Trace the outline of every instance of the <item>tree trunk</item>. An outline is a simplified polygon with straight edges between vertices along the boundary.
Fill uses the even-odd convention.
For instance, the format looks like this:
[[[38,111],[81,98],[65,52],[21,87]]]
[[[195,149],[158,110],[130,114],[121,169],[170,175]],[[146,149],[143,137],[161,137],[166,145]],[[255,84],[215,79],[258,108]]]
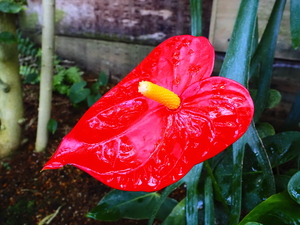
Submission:
[[[21,137],[21,129],[20,122],[23,117],[23,106],[21,86],[19,71],[18,52],[17,43],[4,43],[0,42],[0,158],[3,158],[13,153],[18,147],[20,143]],[[8,31],[16,36],[16,21],[15,14],[11,14],[5,13],[0,12],[0,32]]]
[[[42,66],[41,70],[40,93],[39,108],[38,119],[38,123],[36,143],[35,150],[39,152],[43,151],[46,147],[48,140],[48,132],[47,125],[50,119],[51,111],[52,89],[53,70],[53,66],[54,42],[55,4],[55,0],[42,0],[43,14],[43,18],[42,41]]]

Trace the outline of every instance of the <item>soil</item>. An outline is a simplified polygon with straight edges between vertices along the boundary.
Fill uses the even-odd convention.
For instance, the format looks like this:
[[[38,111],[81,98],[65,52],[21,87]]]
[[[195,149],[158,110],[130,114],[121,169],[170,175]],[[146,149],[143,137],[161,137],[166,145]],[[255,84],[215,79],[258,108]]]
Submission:
[[[54,170],[40,171],[45,163],[51,156],[58,146],[61,140],[72,128],[87,109],[87,106],[74,107],[67,98],[68,97],[53,93],[52,118],[58,121],[58,128],[55,133],[50,135],[47,149],[41,153],[36,153],[34,150],[37,122],[37,117],[38,97],[39,89],[38,85],[27,84],[23,86],[24,98],[25,118],[23,143],[19,150],[11,158],[0,161],[0,224],[13,225],[37,224],[42,221],[45,217],[56,212],[58,213],[53,219],[50,224],[82,225],[105,224],[113,225],[118,224],[147,224],[146,220],[135,221],[126,219],[121,220],[117,222],[103,222],[88,218],[85,216],[91,209],[95,207],[102,197],[111,190],[111,189],[84,172],[72,166],[66,166],[62,169]]]

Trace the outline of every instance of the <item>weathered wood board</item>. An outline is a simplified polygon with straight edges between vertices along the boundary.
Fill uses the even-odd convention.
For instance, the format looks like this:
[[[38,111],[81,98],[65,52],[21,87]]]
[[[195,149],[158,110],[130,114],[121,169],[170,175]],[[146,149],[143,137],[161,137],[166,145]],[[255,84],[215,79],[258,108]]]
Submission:
[[[236,16],[239,8],[240,0],[214,0],[213,4],[212,15],[210,30],[210,40],[214,46],[216,51],[222,52],[226,52],[230,39]],[[277,43],[277,49],[275,57],[277,58],[293,60],[300,60],[300,49],[294,50],[291,43],[290,28],[290,22],[289,1],[287,1],[285,9],[283,16]],[[260,38],[266,25],[275,1],[276,0],[261,0],[259,4],[258,15],[259,34]]]
[[[56,38],[56,48],[59,55],[68,59],[76,61],[80,66],[86,70],[96,73],[103,71],[107,74],[111,76],[116,81],[118,81],[128,74],[132,69],[136,67],[138,63],[142,61],[149,53],[154,47],[150,46],[117,42],[113,42],[93,39],[86,39],[70,37],[58,36]]]
[[[56,0],[56,35],[99,39],[106,40],[123,41],[133,43],[157,44],[171,36],[190,33],[189,0],[94,0],[85,1],[79,0]],[[21,26],[26,28],[27,31],[36,32],[41,29],[42,19],[42,9],[41,4],[42,0],[28,0],[28,10],[24,11],[20,18]]]
[[[112,1],[106,0],[91,0],[87,1],[73,0],[56,0],[56,21],[55,25],[56,43],[56,51],[59,55],[72,60],[78,63],[84,68],[97,73],[100,70],[104,70],[107,74],[111,74],[121,79],[126,75],[157,45],[166,39],[172,36],[186,34],[190,34],[190,0],[116,0]],[[42,0],[28,0],[28,9],[22,12],[19,18],[20,26],[22,31],[25,35],[35,39],[39,44],[42,24],[42,8],[41,4]],[[203,0],[203,9],[204,21],[203,25],[204,35],[208,36],[210,13],[212,4],[210,0]]]

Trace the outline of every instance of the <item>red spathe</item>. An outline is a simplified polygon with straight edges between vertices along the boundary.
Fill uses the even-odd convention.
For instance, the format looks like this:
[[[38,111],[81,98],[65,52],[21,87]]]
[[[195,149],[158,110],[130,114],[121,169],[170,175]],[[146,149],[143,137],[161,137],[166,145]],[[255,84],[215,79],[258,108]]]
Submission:
[[[195,165],[215,156],[242,136],[246,131],[253,117],[253,102],[246,88],[234,81],[223,77],[210,77],[214,62],[214,49],[206,38],[187,35],[171,37],[159,45],[128,75],[116,86],[105,95],[86,112],[73,129],[63,140],[61,144],[50,160],[46,163],[43,169],[57,169],[69,163],[85,171],[100,181],[114,188],[129,191],[145,191],[149,192],[159,190],[181,179]],[[177,94],[181,100],[181,104],[178,110],[170,110],[160,104],[141,95],[138,91],[138,85],[140,81],[149,81],[166,88]]]

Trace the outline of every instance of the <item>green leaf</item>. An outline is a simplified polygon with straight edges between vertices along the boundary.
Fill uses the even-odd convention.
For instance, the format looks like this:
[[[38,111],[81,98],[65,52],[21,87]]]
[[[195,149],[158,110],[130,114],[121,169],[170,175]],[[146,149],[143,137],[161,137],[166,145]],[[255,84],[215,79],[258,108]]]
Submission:
[[[99,82],[94,82],[96,83],[93,83],[90,89],[91,90],[91,94],[95,95],[99,94],[100,86]]]
[[[108,82],[108,77],[105,73],[104,71],[101,71],[99,75],[99,82],[100,86],[107,86]]]
[[[193,167],[196,169],[193,169],[186,175],[181,179],[175,183],[170,185],[167,187],[165,189],[162,193],[160,199],[160,200],[154,209],[150,218],[148,222],[149,225],[152,224],[153,224],[154,220],[159,208],[160,208],[162,204],[170,193],[185,182],[190,183],[194,178],[196,174],[196,176],[199,175],[197,176],[201,175],[196,172],[199,172],[199,167],[202,167],[198,165],[198,166]]]
[[[246,142],[247,140],[245,135],[244,135],[232,145],[233,161],[233,174],[231,184],[231,206],[232,204],[229,222],[231,225],[238,224],[239,218],[240,218],[242,201],[242,180],[243,164],[244,154]]]
[[[68,94],[69,90],[70,90],[70,86],[63,84],[59,85],[58,85],[54,87],[54,90],[58,91],[60,94]]]
[[[272,168],[273,168],[289,161],[294,158],[300,154],[299,150],[300,142],[300,133],[296,131],[285,132],[279,133],[275,135],[266,137],[267,138],[262,139],[262,147],[263,145],[268,156],[268,159],[270,163]],[[246,151],[244,165],[245,163],[244,170],[246,172],[262,172],[262,165],[257,164],[258,158],[264,162],[259,154],[255,149],[254,154],[250,151]],[[260,149],[259,145],[255,148]],[[254,159],[257,158],[257,160]]]
[[[87,100],[88,107],[90,107],[99,100],[102,96],[99,92],[97,95],[88,95]]]
[[[90,92],[90,90],[86,88],[83,87],[85,87],[87,83],[86,81],[81,81],[83,82],[76,83],[72,85],[69,91],[69,97],[72,103],[76,104],[84,100],[89,96]]]
[[[66,74],[65,70],[61,70],[63,71],[59,71],[56,75],[53,76],[53,84],[54,88],[57,86],[61,85],[62,83],[63,85],[63,81],[64,79]]]
[[[260,122],[258,123],[255,124],[256,131],[257,129],[258,134],[261,139],[266,137],[269,136],[275,135],[275,131],[274,127],[270,124],[265,122]]]
[[[265,109],[273,108],[273,107],[277,106],[280,102],[282,97],[279,91],[278,91],[274,89],[269,89],[268,91],[268,95],[266,104]],[[253,89],[249,91],[253,100],[260,97],[258,95],[257,97],[258,91],[257,89]]]
[[[267,137],[263,139],[263,143],[267,151],[272,167],[274,167],[289,161],[299,155],[300,137],[300,132],[294,131],[287,131],[289,132],[285,132],[279,133],[275,135]]]
[[[246,86],[247,86],[249,70],[250,62],[252,54],[252,50],[253,38],[255,32],[256,22],[256,17],[258,5],[259,1],[242,0],[239,9],[237,17],[235,23],[233,31],[226,54],[223,65],[220,72],[220,76],[226,77],[234,80]]]
[[[184,183],[184,178],[182,178],[182,179],[166,187],[162,193],[159,200],[154,208],[153,207],[152,213],[147,224],[152,225],[160,208],[167,198],[168,195],[174,190]],[[185,176],[189,176],[189,172],[188,174]]]
[[[72,66],[74,67],[71,67],[65,71],[66,75],[66,81],[73,84],[76,83],[81,82],[82,80],[82,76],[81,78],[82,73],[78,67]]]
[[[190,0],[190,5],[191,23],[191,35],[196,36],[201,36],[202,34],[202,0]]]
[[[198,190],[198,185],[203,165],[203,163],[199,163],[201,164],[196,165],[190,170],[189,175],[189,176],[184,177],[184,179],[186,183],[187,188],[186,201],[186,218],[187,224],[192,225],[197,225],[198,223],[198,202],[199,202],[197,190]]]
[[[254,173],[250,174],[244,174],[243,177],[243,210],[248,211],[250,211],[264,200],[270,196],[268,188],[268,184],[266,179],[262,173]]]
[[[294,175],[293,175],[288,184],[288,193],[290,194],[291,198],[295,200],[299,205],[300,203],[300,171],[299,171]]]
[[[51,118],[48,122],[47,127],[48,131],[52,133],[53,135],[57,129],[58,125],[58,122],[55,120]]]
[[[275,54],[277,38],[286,0],[276,0],[273,8],[267,25],[260,42],[251,61],[250,76],[252,76],[259,67],[259,72],[258,87],[257,96],[254,100],[255,110],[254,121],[256,122],[266,107],[269,96],[269,92],[272,75],[273,69],[274,54]]]
[[[255,155],[263,173],[266,180],[269,186],[268,191],[269,191],[269,195],[271,195],[275,193],[275,182],[274,178],[270,161],[265,148],[260,138],[259,137],[254,125],[253,121],[246,133],[247,140],[248,144],[252,150]],[[245,159],[249,160],[247,157]]]
[[[209,225],[214,224],[215,218],[214,211],[214,207],[213,192],[212,181],[210,177],[207,177],[205,181],[204,188],[204,223],[205,225]]]
[[[179,202],[173,209],[172,211],[164,221],[162,224],[163,225],[186,225],[186,215],[185,211],[186,211],[185,207],[186,205],[186,198],[185,198]]]
[[[5,32],[1,32],[0,35],[0,42],[7,43],[16,43],[17,41],[17,39],[15,35],[9,32],[3,31]]]
[[[263,224],[255,222],[247,222],[246,225],[263,225]]]
[[[39,79],[37,78],[39,78],[39,74],[37,73],[31,73],[27,75],[26,76],[26,77],[24,81],[24,83],[28,84],[31,83],[29,84],[34,84],[38,83]]]
[[[22,5],[20,5],[16,3],[9,1],[0,1],[0,11],[4,13],[12,13],[14,14],[19,12],[23,9]]]
[[[144,192],[128,192],[117,190],[113,190],[104,197],[92,211],[87,214],[87,217],[103,221],[116,221],[122,218],[139,219],[148,219],[151,215],[153,209],[159,201],[160,197],[158,193],[154,192],[150,193]],[[162,205],[156,217],[161,220],[164,220],[167,216],[170,213],[177,203],[177,201],[171,198],[167,198]]]
[[[292,44],[294,48],[295,49],[297,49],[299,47],[300,41],[300,13],[299,15],[300,9],[300,1],[298,0],[291,0],[290,3],[290,24],[291,30]]]
[[[233,160],[232,147],[229,147],[222,155],[220,154],[213,158],[216,158],[221,156],[219,163],[215,166],[214,173],[212,173],[212,171],[208,162],[209,161],[204,162],[207,172],[211,178],[215,193],[214,194],[215,199],[221,202],[227,214],[230,214],[229,208],[228,208],[227,204],[230,204],[229,199],[231,199],[230,192],[232,174],[233,166]]]
[[[282,97],[279,91],[278,91],[274,89],[270,89],[269,91],[269,95],[268,100],[266,105],[266,109],[272,108],[276,106],[280,103]]]
[[[300,205],[295,202],[286,192],[273,195],[253,209],[249,214],[245,216],[243,220],[238,225],[244,225],[250,222],[254,222],[260,223],[264,225],[273,225],[300,224]]]

